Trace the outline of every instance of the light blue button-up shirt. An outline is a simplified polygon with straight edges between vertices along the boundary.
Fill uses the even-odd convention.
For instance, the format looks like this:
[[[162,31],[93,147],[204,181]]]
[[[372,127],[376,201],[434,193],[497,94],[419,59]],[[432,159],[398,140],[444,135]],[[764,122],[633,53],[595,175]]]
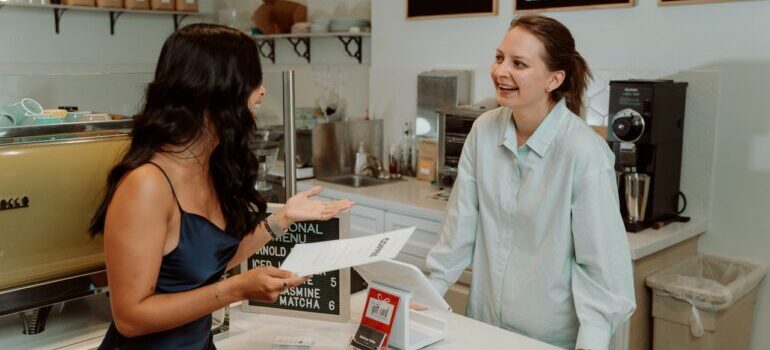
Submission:
[[[614,156],[605,142],[583,121],[569,110],[562,99],[554,107],[520,151],[517,147],[516,133],[510,109],[502,107],[488,112],[478,118],[466,140],[439,241],[426,258],[431,282],[443,294],[471,264],[473,269],[467,316],[565,348],[606,349],[615,330],[629,318],[635,308],[631,259],[626,233],[620,215],[614,171]]]

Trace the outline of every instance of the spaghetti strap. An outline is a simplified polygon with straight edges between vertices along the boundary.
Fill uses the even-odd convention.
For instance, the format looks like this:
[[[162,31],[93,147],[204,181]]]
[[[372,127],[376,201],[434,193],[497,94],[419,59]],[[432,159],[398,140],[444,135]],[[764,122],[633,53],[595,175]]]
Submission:
[[[148,161],[148,163],[153,165],[159,169],[162,173],[166,179],[170,187],[180,212],[184,212],[178,199],[173,185],[170,178],[164,170],[164,169],[157,164],[151,161]]]

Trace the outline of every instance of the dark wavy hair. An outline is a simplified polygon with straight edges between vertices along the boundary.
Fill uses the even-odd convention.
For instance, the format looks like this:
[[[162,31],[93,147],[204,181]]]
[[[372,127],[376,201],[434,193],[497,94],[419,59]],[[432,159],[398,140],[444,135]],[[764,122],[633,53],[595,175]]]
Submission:
[[[147,87],[144,106],[139,114],[134,117],[131,145],[124,157],[109,173],[106,192],[102,202],[91,221],[90,231],[92,236],[103,233],[107,209],[119,183],[126,173],[148,162],[156,152],[165,152],[164,147],[186,145],[200,137],[205,130],[204,115],[209,115],[209,122],[215,127],[219,141],[210,158],[209,169],[227,226],[226,232],[240,238],[251,231],[266,212],[266,202],[254,188],[257,172],[257,160],[247,145],[256,127],[254,118],[247,104],[250,94],[262,84],[262,72],[256,43],[247,35],[228,27],[210,24],[194,24],[182,28],[171,35],[165,42],[161,52],[153,80]]]
[[[562,84],[550,93],[551,101],[558,102],[563,97],[566,101],[567,106],[575,115],[582,115],[583,109],[583,95],[592,76],[591,71],[586,61],[577,51],[574,39],[570,32],[563,24],[556,20],[542,15],[526,15],[512,19],[509,30],[520,26],[539,39],[545,48],[545,55],[544,60],[551,71],[564,70],[565,78]]]

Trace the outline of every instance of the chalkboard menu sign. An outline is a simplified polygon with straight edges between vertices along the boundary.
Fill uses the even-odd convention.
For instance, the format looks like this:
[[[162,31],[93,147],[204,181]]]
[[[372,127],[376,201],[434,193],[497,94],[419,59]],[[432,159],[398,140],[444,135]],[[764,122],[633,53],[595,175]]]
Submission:
[[[551,10],[566,10],[589,9],[621,7],[631,7],[635,5],[635,0],[515,0],[515,12],[518,13],[539,12]]]
[[[497,15],[497,0],[407,0],[407,19],[413,19],[435,17],[457,17],[466,16]]]
[[[249,300],[242,304],[242,310],[248,312],[264,313],[285,316],[299,317],[341,322],[348,322],[350,315],[350,273],[349,269],[341,269],[312,276],[309,281],[302,285],[285,291],[281,294],[276,302],[271,304]],[[349,214],[343,213],[327,221],[311,221],[294,223],[290,226],[287,234],[271,241],[241,264],[241,271],[266,266],[271,266],[279,268],[293,247],[297,244],[312,243],[347,238],[349,229]],[[278,209],[271,205],[268,211],[274,211]]]

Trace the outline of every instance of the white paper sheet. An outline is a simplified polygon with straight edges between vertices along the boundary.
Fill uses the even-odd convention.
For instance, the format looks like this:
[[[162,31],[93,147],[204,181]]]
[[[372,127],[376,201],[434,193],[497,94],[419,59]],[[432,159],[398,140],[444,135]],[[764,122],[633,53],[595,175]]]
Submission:
[[[300,276],[307,276],[329,271],[366,264],[377,261],[395,258],[406,243],[416,228],[412,227],[364,237],[295,245],[281,266],[281,269],[293,272]]]

